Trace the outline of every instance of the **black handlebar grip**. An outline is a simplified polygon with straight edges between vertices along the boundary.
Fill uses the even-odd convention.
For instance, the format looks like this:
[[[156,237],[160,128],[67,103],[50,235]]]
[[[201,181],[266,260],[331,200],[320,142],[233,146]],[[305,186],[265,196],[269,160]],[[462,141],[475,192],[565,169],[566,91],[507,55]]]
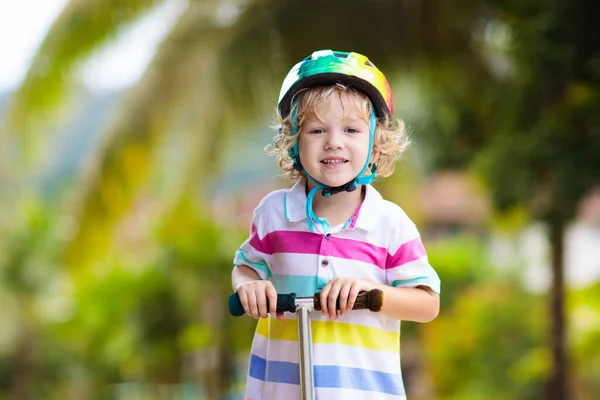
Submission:
[[[277,294],[277,304],[276,308],[277,312],[296,312],[296,304],[295,306],[296,295],[294,292],[289,294]],[[240,300],[238,293],[232,293],[229,297],[229,311],[232,316],[242,316],[245,312]],[[268,301],[267,306],[268,308]]]
[[[373,312],[378,312],[381,310],[383,303],[383,292],[379,289],[373,289],[369,291],[363,291],[359,293],[357,297],[354,305],[353,310],[367,309]],[[320,293],[314,293],[314,310],[321,311]],[[336,309],[339,310],[340,309],[339,298],[336,302]]]

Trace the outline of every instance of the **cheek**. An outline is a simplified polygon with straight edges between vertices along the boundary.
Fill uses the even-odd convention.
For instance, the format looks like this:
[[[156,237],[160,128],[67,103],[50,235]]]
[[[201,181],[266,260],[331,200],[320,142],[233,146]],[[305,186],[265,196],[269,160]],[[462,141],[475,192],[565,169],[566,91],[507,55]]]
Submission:
[[[303,163],[310,163],[310,161],[313,157],[312,155],[314,152],[311,145],[305,142],[300,141],[298,145],[298,149],[300,157],[301,158]]]
[[[306,143],[304,141],[300,141],[299,139],[298,144],[298,150],[301,154],[302,153],[306,151]]]
[[[315,150],[319,145],[317,141],[313,139],[309,138],[299,138],[298,146],[299,152],[310,152],[315,151]]]
[[[369,142],[368,138],[364,139],[365,138],[360,138],[362,139],[354,143],[354,145],[355,151],[365,155],[368,154],[369,150]]]

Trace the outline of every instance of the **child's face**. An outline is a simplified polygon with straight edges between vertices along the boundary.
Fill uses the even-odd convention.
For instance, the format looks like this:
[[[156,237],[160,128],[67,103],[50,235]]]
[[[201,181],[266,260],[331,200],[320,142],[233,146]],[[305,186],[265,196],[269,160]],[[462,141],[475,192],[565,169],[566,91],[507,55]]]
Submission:
[[[335,96],[330,105],[324,104],[316,109],[320,118],[315,117],[305,120],[299,134],[299,147],[300,159],[305,170],[316,180],[330,187],[340,186],[355,178],[367,162],[369,146],[369,124],[363,117],[356,112],[354,104],[348,94],[342,92],[339,96]]]

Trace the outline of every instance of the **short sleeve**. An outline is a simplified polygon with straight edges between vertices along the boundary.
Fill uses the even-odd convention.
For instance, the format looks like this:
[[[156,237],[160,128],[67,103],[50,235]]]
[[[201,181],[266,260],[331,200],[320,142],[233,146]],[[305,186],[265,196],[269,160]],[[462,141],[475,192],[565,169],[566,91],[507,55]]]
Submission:
[[[244,241],[236,253],[233,261],[235,266],[245,265],[255,270],[261,279],[269,279],[271,276],[271,271],[269,267],[268,259],[269,255],[262,251],[264,246],[262,244],[264,238],[264,234],[260,235],[263,229],[260,206],[255,210],[252,223],[250,229],[250,233],[248,239]]]
[[[440,279],[437,273],[429,263],[426,252],[419,233],[415,225],[406,217],[408,221],[402,221],[399,231],[393,236],[393,242],[388,250],[388,256],[386,262],[386,277],[388,285],[396,287],[408,287],[427,286],[434,292],[439,294],[441,287]]]

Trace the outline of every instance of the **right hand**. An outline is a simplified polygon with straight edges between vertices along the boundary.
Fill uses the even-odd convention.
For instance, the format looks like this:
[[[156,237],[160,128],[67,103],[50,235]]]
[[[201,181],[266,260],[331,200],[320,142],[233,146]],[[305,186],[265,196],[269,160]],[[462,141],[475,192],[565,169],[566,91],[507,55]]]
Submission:
[[[243,283],[237,290],[241,303],[244,309],[245,313],[257,319],[260,318],[267,318],[269,313],[276,314],[278,320],[283,320],[283,313],[276,313],[277,299],[277,293],[271,281],[267,280],[256,280]]]

